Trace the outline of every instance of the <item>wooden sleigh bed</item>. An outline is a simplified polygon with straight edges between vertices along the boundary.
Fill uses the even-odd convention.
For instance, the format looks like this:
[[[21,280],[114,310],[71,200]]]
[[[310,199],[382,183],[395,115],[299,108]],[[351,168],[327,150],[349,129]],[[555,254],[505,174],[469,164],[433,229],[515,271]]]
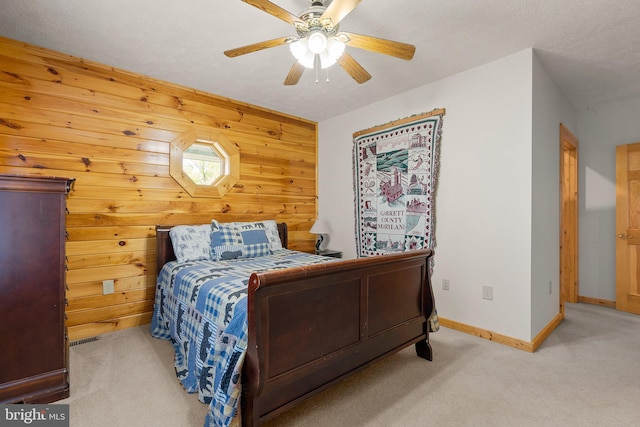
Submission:
[[[349,260],[338,260],[312,265],[251,274],[248,281],[247,308],[247,346],[241,373],[241,418],[243,426],[256,426],[286,411],[322,390],[381,359],[414,344],[418,356],[432,361],[432,351],[429,341],[429,319],[434,313],[434,303],[429,271],[431,249],[398,254]],[[175,258],[169,232],[171,227],[157,226],[157,243],[158,269]],[[284,248],[287,247],[287,225],[280,223],[278,229]]]

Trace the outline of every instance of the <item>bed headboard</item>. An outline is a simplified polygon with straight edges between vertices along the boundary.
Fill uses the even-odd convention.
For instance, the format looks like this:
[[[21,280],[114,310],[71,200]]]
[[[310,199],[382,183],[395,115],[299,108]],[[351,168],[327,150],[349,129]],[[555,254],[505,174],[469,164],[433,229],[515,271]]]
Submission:
[[[175,260],[176,258],[171,241],[169,233],[170,229],[174,226],[167,226],[157,225],[156,230],[157,265],[157,271],[159,272],[162,266],[167,262]],[[277,223],[280,239],[284,248],[288,248],[288,229],[286,223]]]

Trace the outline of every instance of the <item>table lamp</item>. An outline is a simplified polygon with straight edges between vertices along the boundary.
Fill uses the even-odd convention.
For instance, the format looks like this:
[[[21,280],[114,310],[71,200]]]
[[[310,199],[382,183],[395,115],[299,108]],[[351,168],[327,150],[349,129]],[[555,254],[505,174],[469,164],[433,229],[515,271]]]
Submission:
[[[320,252],[325,250],[329,240],[329,233],[331,232],[331,228],[329,226],[325,221],[321,220],[316,220],[316,221],[311,228],[310,232],[318,235],[316,243],[316,251]]]

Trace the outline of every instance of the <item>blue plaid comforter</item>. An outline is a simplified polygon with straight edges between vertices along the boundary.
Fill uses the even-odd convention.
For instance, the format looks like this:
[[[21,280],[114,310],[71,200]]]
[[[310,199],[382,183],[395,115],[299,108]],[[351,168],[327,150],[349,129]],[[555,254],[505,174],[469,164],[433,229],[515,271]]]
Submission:
[[[163,266],[158,277],[151,331],[152,336],[172,341],[175,352],[175,363],[176,373],[184,388],[191,393],[198,392],[201,401],[210,405],[204,426],[228,426],[233,418],[240,398],[241,386],[240,376],[247,345],[247,286],[251,273],[328,262],[336,259],[283,249],[262,257],[224,261],[170,262]]]

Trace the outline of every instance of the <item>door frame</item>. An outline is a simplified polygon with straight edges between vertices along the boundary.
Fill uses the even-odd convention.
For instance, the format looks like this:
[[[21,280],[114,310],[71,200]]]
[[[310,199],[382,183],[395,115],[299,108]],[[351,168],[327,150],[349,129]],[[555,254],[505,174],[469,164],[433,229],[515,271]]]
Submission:
[[[571,302],[575,303],[579,301],[579,282],[578,278],[579,266],[578,246],[579,229],[578,225],[579,221],[578,160],[579,141],[561,122],[560,127],[560,262],[560,280],[559,289],[560,313],[564,318],[564,302]]]

